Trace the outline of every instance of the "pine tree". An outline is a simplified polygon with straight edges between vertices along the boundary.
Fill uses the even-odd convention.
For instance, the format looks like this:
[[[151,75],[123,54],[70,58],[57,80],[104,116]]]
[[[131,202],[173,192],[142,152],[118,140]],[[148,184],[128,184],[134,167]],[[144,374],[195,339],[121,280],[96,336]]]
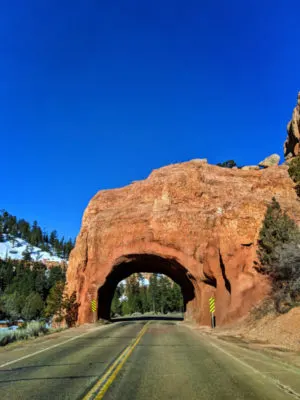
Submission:
[[[224,168],[232,168],[237,166],[237,165],[234,160],[228,160],[222,163],[218,163],[217,165]]]
[[[158,310],[160,305],[160,299],[158,283],[157,274],[155,273],[153,273],[150,278],[149,283],[149,296],[151,300],[150,300],[152,304],[151,305],[151,309],[155,314]]]
[[[18,222],[18,231],[20,235],[21,238],[27,241],[29,241],[30,237],[30,230],[31,232],[30,224],[26,221],[24,219],[20,219]]]
[[[288,171],[291,178],[292,178],[296,185],[295,184],[295,189],[298,196],[300,196],[300,156],[296,156],[298,157],[294,157],[289,164],[289,168]]]
[[[48,244],[49,242],[49,237],[47,233],[48,232],[43,231],[43,240],[44,244]]]
[[[138,278],[137,274],[133,274],[127,279],[126,284],[126,295],[128,299],[128,305],[129,311],[130,313],[137,312],[141,312],[142,310],[140,295],[139,284]]]
[[[184,306],[182,292],[180,287],[178,284],[174,283],[172,289],[172,296],[173,304],[172,311],[181,312],[185,311],[184,310]]]
[[[120,297],[120,291],[118,285],[114,293],[114,295],[112,300],[111,309],[111,316],[113,317],[117,315],[121,315],[122,311],[122,305],[119,299]]]
[[[39,293],[33,292],[32,293],[31,292],[27,298],[26,298],[24,306],[21,313],[23,318],[26,320],[36,319],[41,317],[44,309],[44,303]]]
[[[65,283],[66,279],[66,274],[65,270],[62,267],[58,265],[59,266],[54,266],[50,269],[48,279],[48,287],[51,289],[54,285],[55,287],[56,283],[60,281],[61,282]]]
[[[299,238],[299,231],[295,222],[282,211],[280,205],[274,197],[273,197],[270,205],[268,206],[260,233],[258,243],[259,247],[258,252],[258,256],[262,267],[258,269],[262,272],[267,269],[266,266],[269,266],[277,260],[278,256],[277,254],[278,248],[287,243],[291,243]]]
[[[66,295],[64,296],[63,297],[63,307],[65,314],[65,319],[66,323],[69,328],[75,326],[78,316],[78,312],[79,304],[76,300],[76,292],[73,292],[70,297]]]
[[[40,295],[43,300],[45,300],[48,293],[48,281],[46,275],[46,267],[44,264],[40,263],[34,263],[33,267],[31,271],[33,276],[34,284],[34,290]]]
[[[25,300],[26,297],[24,295],[17,292],[12,293],[4,295],[4,306],[5,312],[10,318],[14,320],[20,318],[22,314],[22,308],[24,304]]]
[[[52,246],[54,247],[57,242],[57,231],[55,230],[51,232],[50,235],[49,241]]]
[[[55,322],[60,322],[63,320],[64,312],[64,302],[63,295],[64,289],[65,287],[64,282],[58,281],[51,289],[46,301],[46,305],[45,312],[46,317],[52,317],[56,314]]]
[[[30,248],[29,246],[26,246],[26,248],[22,254],[23,256],[23,261],[32,261],[31,253]]]
[[[142,307],[142,313],[150,312],[151,304],[149,296],[149,288],[145,285],[141,286],[140,287],[140,295]]]
[[[39,246],[42,241],[43,241],[43,237],[41,228],[38,226],[37,221],[34,221],[31,231],[30,238],[30,243],[35,246]]]
[[[3,227],[3,223],[1,219],[0,222],[0,243],[3,242],[4,242]]]
[[[70,253],[74,246],[74,244],[72,240],[73,239],[69,239],[64,245],[64,257],[67,258],[69,257]]]

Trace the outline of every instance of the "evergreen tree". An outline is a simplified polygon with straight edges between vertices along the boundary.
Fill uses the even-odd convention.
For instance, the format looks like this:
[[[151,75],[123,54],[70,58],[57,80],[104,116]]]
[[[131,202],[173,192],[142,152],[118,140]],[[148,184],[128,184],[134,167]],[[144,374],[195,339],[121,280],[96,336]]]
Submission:
[[[37,246],[37,247],[41,244],[43,240],[43,236],[41,228],[38,226],[37,221],[34,221],[31,230],[30,238],[30,242],[33,246]]]
[[[72,327],[75,326],[78,317],[78,313],[79,303],[77,303],[76,298],[76,292],[73,292],[71,296],[69,298],[66,294],[63,298],[63,307],[65,314],[65,320],[68,327]]]
[[[137,312],[141,312],[142,308],[141,303],[139,285],[138,277],[136,274],[132,274],[127,280],[126,285],[126,295],[128,299],[127,301],[128,303],[129,313]]]
[[[268,270],[267,266],[271,266],[278,258],[278,253],[277,255],[278,248],[287,243],[290,243],[299,239],[299,232],[296,223],[282,211],[279,203],[273,197],[271,204],[268,206],[260,233],[258,244],[259,244],[258,255],[261,266],[257,268],[262,272]]]
[[[46,267],[44,264],[40,263],[34,263],[33,267],[31,272],[32,272],[34,283],[34,290],[40,295],[44,302],[48,293],[48,281],[46,275]]]
[[[158,312],[160,305],[160,299],[158,283],[157,274],[155,273],[153,273],[150,278],[149,283],[150,284],[149,291],[149,295],[151,303],[151,309],[154,313]]]
[[[44,303],[39,293],[33,292],[32,293],[31,292],[27,298],[26,298],[24,306],[21,313],[23,318],[26,320],[30,320],[34,319],[39,318],[41,317],[44,309]]]
[[[184,310],[184,306],[182,292],[180,287],[178,284],[174,283],[172,289],[173,308],[172,311],[183,312]]]
[[[54,248],[57,242],[57,231],[55,230],[51,232],[49,240],[50,243]]]
[[[49,237],[47,233],[47,232],[44,231],[43,234],[43,240],[44,244],[48,244],[49,242]]]
[[[22,254],[23,256],[23,261],[32,261],[30,247],[28,246],[26,246],[26,248]]]
[[[166,313],[172,310],[172,290],[171,283],[170,279],[166,276],[162,275],[159,280],[159,285],[160,305],[161,313]]]
[[[11,260],[7,261],[3,260],[0,259],[0,296],[2,295],[8,286],[12,281],[15,274],[14,273],[14,262]]]
[[[300,156],[296,156],[298,157],[294,157],[289,164],[289,168],[288,171],[291,178],[292,178],[296,185],[295,184],[295,189],[298,196],[300,196]]]
[[[128,315],[132,313],[131,307],[130,306],[128,302],[128,300],[126,300],[122,302],[122,307],[121,305],[122,314],[120,315]]]
[[[151,308],[151,304],[149,294],[149,288],[145,285],[144,285],[140,287],[140,296],[142,308],[142,313],[144,313],[149,312]]]
[[[30,225],[28,222],[23,219],[20,219],[18,222],[18,231],[21,238],[27,241],[31,240],[30,239],[30,234],[31,230]]]
[[[56,322],[60,322],[63,320],[64,312],[64,301],[63,297],[64,287],[64,282],[58,281],[50,290],[49,294],[47,298],[46,303],[45,313],[46,317],[52,317],[56,314]]]
[[[3,214],[4,232],[8,234],[10,234],[16,236],[18,231],[17,222],[17,220],[15,216],[9,214],[5,211]]]
[[[21,317],[22,313],[22,308],[24,304],[26,298],[27,297],[17,292],[13,292],[15,293],[7,294],[3,297],[4,303],[4,307],[5,313],[9,316],[14,320],[18,319]]]
[[[49,273],[48,282],[48,287],[50,288],[54,286],[55,286],[56,283],[60,281],[61,282],[65,283],[66,279],[66,273],[64,269],[62,267],[58,266],[54,266],[50,269]]]
[[[117,286],[112,300],[111,309],[111,315],[112,317],[116,315],[121,315],[122,311],[122,305],[120,301],[120,299],[121,295],[119,286]]]
[[[68,258],[69,255],[74,246],[74,244],[72,240],[73,239],[69,239],[64,245],[64,257],[67,258]]]
[[[218,166],[225,168],[232,168],[237,166],[237,165],[234,160],[228,160],[222,163],[217,163]]]
[[[1,219],[0,221],[0,243],[3,242],[4,242],[4,238],[3,231],[4,233],[3,227],[3,223]]]

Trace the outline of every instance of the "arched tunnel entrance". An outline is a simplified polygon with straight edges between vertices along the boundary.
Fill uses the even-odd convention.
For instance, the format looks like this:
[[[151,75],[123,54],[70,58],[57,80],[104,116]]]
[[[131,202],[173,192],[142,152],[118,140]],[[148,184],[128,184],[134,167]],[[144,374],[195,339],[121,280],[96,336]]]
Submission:
[[[103,319],[110,320],[110,315],[111,305],[115,290],[119,282],[127,278],[134,273],[153,273],[164,274],[170,278],[181,287],[184,304],[184,311],[186,311],[188,303],[195,299],[195,289],[194,285],[195,279],[188,271],[187,269],[174,259],[168,259],[152,254],[131,254],[119,258],[115,263],[105,282],[98,290],[98,319]]]

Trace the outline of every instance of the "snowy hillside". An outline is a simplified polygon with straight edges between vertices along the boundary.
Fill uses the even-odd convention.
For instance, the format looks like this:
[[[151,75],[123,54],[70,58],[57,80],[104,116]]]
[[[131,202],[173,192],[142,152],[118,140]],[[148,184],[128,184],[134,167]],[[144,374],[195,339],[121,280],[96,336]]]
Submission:
[[[30,253],[31,257],[33,261],[45,262],[48,261],[61,263],[66,261],[61,258],[55,255],[51,255],[49,252],[43,251],[39,248],[31,245],[23,239],[18,238],[8,239],[7,235],[3,235],[4,237],[4,242],[0,242],[0,258],[2,259],[11,258],[9,259],[19,260],[23,259],[23,252],[27,249]]]

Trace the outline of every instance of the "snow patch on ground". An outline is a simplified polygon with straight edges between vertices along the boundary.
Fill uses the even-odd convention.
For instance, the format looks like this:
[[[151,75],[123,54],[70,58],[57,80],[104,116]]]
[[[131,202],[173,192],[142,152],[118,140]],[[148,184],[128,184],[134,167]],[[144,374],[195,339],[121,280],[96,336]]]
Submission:
[[[39,248],[31,245],[23,239],[18,238],[8,239],[6,234],[4,236],[4,242],[0,242],[0,258],[5,259],[9,258],[15,260],[23,260],[23,252],[28,248],[30,252],[33,261],[39,261],[41,262],[48,261],[61,263],[66,261],[55,255],[51,255],[49,252],[43,251]]]

